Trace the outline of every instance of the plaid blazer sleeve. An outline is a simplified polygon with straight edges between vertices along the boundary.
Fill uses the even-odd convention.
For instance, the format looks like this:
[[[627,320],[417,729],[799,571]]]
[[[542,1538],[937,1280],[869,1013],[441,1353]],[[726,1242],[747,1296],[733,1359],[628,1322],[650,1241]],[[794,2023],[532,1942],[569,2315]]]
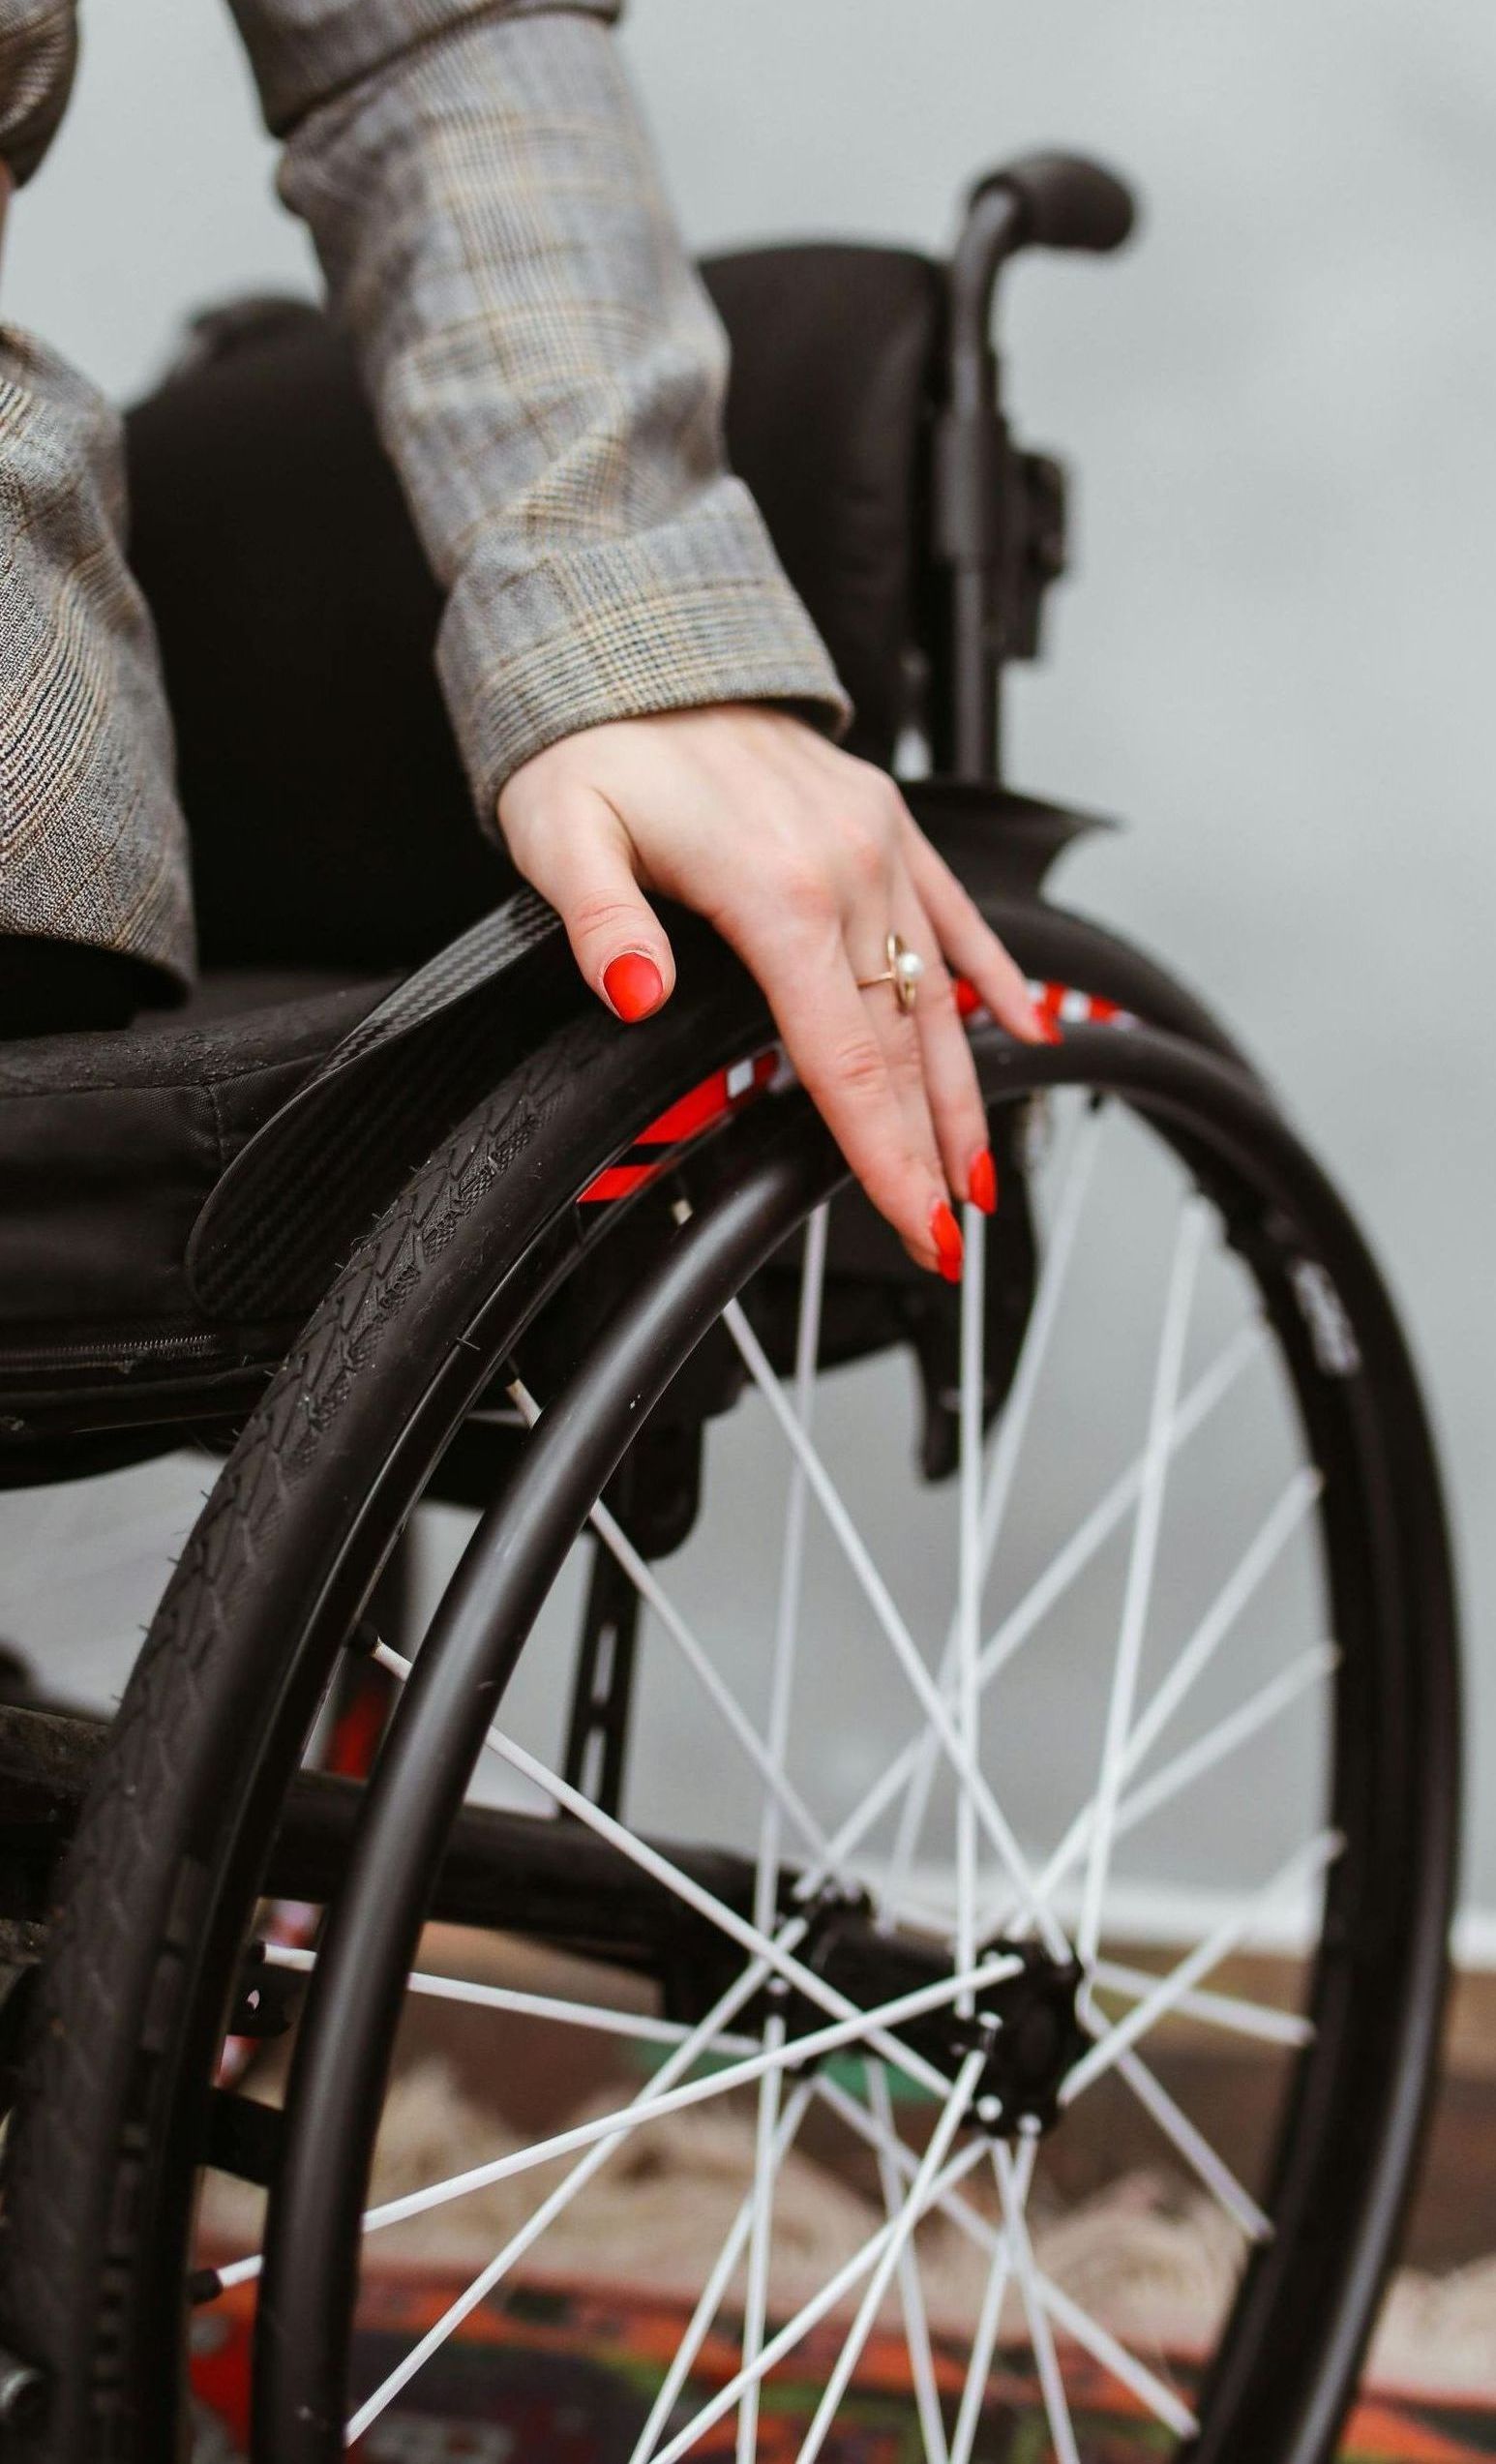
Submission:
[[[119,417],[99,391],[30,334],[0,324],[0,930],[118,950],[185,980],[194,959],[186,830],[175,793],[171,735],[151,623],[126,561],[123,460]],[[17,183],[30,177],[67,105],[76,50],[74,0],[0,0],[0,156]]]
[[[447,600],[437,652],[442,684],[480,813],[491,820],[497,792],[518,765],[558,737],[606,719],[724,700],[783,700],[837,727],[847,707],[824,647],[779,564],[757,509],[723,459],[726,339],[678,240],[610,29],[621,0],[231,0],[272,128],[284,139],[281,194],[313,229],[336,311],[352,332],[382,432]]]
[[[46,150],[66,109],[76,63],[76,26],[74,0],[0,0],[0,156],[17,186],[30,177]]]

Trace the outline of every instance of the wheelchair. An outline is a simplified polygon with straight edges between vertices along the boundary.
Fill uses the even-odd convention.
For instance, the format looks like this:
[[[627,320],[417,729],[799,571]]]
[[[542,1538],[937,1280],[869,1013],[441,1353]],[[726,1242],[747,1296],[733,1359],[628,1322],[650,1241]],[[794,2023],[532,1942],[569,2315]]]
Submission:
[[[1328,2464],[1393,2258],[1437,2058],[1458,1821],[1457,1617],[1437,1465],[1414,1366],[1367,1245],[1274,1096],[1202,1001],[1131,945],[1044,895],[1050,866],[1096,823],[1002,783],[1000,689],[1065,563],[1064,472],[1009,433],[992,335],[1000,272],[1021,250],[1112,251],[1133,222],[1128,191],[1096,165],[1043,155],[981,181],[949,264],[874,247],[789,245],[707,267],[735,347],[729,441],[856,701],[859,749],[910,769],[909,800],[1026,971],[1062,1039],[1022,1048],[968,1006],[1002,1193],[992,1220],[972,1213],[960,1287],[918,1275],[859,1195],[785,1063],[758,990],[703,925],[673,915],[680,990],[655,1021],[622,1032],[579,986],[555,919],[525,890],[436,917],[415,970],[343,968],[327,923],[286,950],[282,981],[213,975],[188,1015],[0,1054],[0,1465],[23,1488],[196,1446],[218,1468],[111,1724],[18,1697],[0,1711],[4,2152],[0,2397],[8,2452],[52,2464],[155,2464],[192,2451],[191,2360],[233,2329],[250,2341],[247,2438],[260,2464],[489,2451],[476,2428],[509,2319],[544,2333],[558,2285],[625,2267],[656,2339],[597,2434],[618,2464],[867,2448],[867,2372],[901,2389],[901,2441],[931,2458],[1112,2455],[1118,2429],[1202,2464]],[[1079,2137],[1122,2172],[1143,2145],[1224,2255],[1184,2349],[1089,2298],[1057,2257]],[[142,416],[182,443],[172,492],[180,560],[265,372],[326,367],[340,347],[310,311],[229,317]],[[515,2098],[420,2176],[382,2157],[410,2033],[434,2011],[460,2015],[468,2081]],[[218,662],[182,742],[189,796],[234,797],[265,715],[233,710],[234,646],[159,610],[166,663]],[[1247,2152],[1191,2110],[1180,2038],[1246,2046],[1269,2085]],[[730,2124],[744,2160],[723,2194],[628,2209],[703,2123]],[[450,2445],[396,2437],[402,2406],[462,2350]],[[465,1541],[420,1601],[410,1533],[441,1510]],[[241,621],[261,620],[264,543],[244,524]],[[390,2305],[399,2252],[426,2268],[424,2306]],[[1147,1946],[1160,1896],[1183,1914],[1162,1966]],[[1238,1956],[1278,1951],[1272,1993]]]

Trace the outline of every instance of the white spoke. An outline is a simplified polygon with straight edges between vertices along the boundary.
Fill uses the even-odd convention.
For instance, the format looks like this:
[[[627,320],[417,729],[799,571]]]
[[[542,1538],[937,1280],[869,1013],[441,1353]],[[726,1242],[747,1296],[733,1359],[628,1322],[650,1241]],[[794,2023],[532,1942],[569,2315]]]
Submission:
[[[1198,2425],[1162,2383],[1043,2275],[1035,2275],[1039,2299],[1074,2339],[1088,2349],[1180,2435],[1190,2435]],[[1008,2237],[957,2191],[948,2189],[930,2202],[986,2254],[993,2274],[1010,2265]],[[821,2080],[816,2091],[851,2127],[875,2147],[887,2142],[873,2118],[832,2081]],[[1017,2194],[1026,2202],[1036,2146],[1028,2138],[1018,2151],[1014,2168]],[[984,2310],[993,2309],[992,2341],[1000,2330],[1003,2284],[993,2300],[994,2275],[989,2275]],[[897,2139],[887,2152],[903,2173],[913,2174],[914,2159]],[[959,2464],[961,2424],[959,2418],[950,2464]],[[972,2347],[973,2365],[987,2328],[983,2320]],[[970,2399],[963,2393],[963,2416]],[[979,2421],[979,2402],[972,2428]],[[990,2366],[990,2352],[981,2377]]]
[[[366,2400],[345,2426],[345,2445],[351,2448],[497,2284],[524,2254],[537,2240],[606,2162],[629,2132],[623,2129],[591,2148],[583,2161],[550,2195],[521,2228],[455,2299]]]
[[[771,1669],[767,1749],[770,1770],[784,1773],[797,1652],[807,1505],[805,1477],[798,1458],[792,1457]],[[741,2354],[746,2368],[762,2350],[766,2316],[777,2164],[773,2161],[773,2139],[782,2074],[775,2069],[761,2081],[757,2116],[751,2235]],[[810,1430],[819,1350],[829,1211],[823,1205],[809,1217],[804,1244],[795,1352],[795,1409],[801,1427]],[[754,1922],[766,1934],[774,1921],[778,1893],[782,1799],[777,1790],[769,1789],[763,1806],[755,1878]],[[753,2464],[757,2444],[760,2381],[751,2378],[739,2411],[736,2448],[738,2464]],[[764,2049],[775,2049],[784,2042],[784,2020],[772,2010],[764,2025]]]
[[[1196,1989],[1180,1994],[1175,2004],[1181,2014],[1222,2028],[1284,2047],[1302,2047],[1313,2040],[1314,2025],[1302,2015],[1218,1992]],[[1134,1998],[1151,1993],[1159,1982],[1157,1974],[1103,1958],[1097,1962],[1092,1975],[1096,1986]]]
[[[1122,2384],[1179,2438],[1197,2436],[1200,2422],[1179,2396],[1048,2276],[1036,2275],[1037,2299],[1062,2329]]]
[[[747,2240],[756,2206],[752,2189],[742,2201],[714,2266],[630,2456],[629,2464],[644,2464],[670,2417],[721,2305]],[[775,2169],[783,2163],[816,2087],[813,2079],[797,2082],[788,2100],[774,2143]]]
[[[899,2253],[896,2274],[926,2464],[947,2464],[947,2449],[916,2254],[912,2241],[906,2241]],[[877,2150],[880,2184],[886,2218],[892,2223],[901,2203],[900,2170],[889,2146],[898,2137],[884,2064],[863,2063],[866,2095],[883,2140]]]
[[[1269,2217],[1136,2053],[1129,2049],[1119,2058],[1116,2069],[1166,2137],[1248,2239],[1258,2242],[1272,2238],[1272,2227]]]
[[[494,2160],[366,2211],[361,2224],[365,2234],[380,2230],[563,2156],[589,2149],[590,2161],[573,2172],[478,2275],[367,2401],[349,2431],[349,2443],[370,2424],[543,2232],[626,2137],[654,2120],[697,2103],[722,2096],[764,2073],[817,2058],[875,2030],[874,2022],[889,2028],[936,2007],[955,2003],[971,1984],[997,1981],[991,1970],[1013,1973],[1014,1962],[997,1962],[972,1978],[943,1979],[912,1995],[785,2044],[776,2044],[732,2068],[651,2096]],[[224,2287],[258,2272],[258,2263],[244,2262],[220,2273]],[[973,2061],[979,2069],[985,2055],[970,2056],[950,2094],[957,2099]],[[750,2372],[744,2386],[757,2384]]]
[[[1060,2320],[1060,2324],[1181,2435],[1192,2434],[1197,2425],[1169,2389],[1052,2283],[1036,2273],[1038,2299]],[[1009,2263],[1009,2242],[1005,2231],[996,2227],[958,2191],[947,2189],[930,2202],[987,2255],[990,2269],[984,2314],[972,2350],[972,2366],[989,2332],[994,2343],[1000,2329],[1003,2284],[994,2293],[994,2276]],[[816,2092],[854,2130],[875,2147],[884,2148],[901,2172],[913,2174],[914,2161],[910,2150],[896,2138],[890,2146],[875,2119],[833,2082],[821,2080]],[[1020,2149],[1014,2165],[1015,2187],[1020,2198],[1026,2201],[1036,2148],[1032,2138]],[[958,2464],[962,2422],[958,2420],[950,2464]],[[962,2410],[965,2418],[970,2400],[970,2380]],[[979,2419],[979,2401],[972,2424],[973,2432]],[[990,2363],[990,2347],[982,2380]]]
[[[1068,2104],[1114,2066],[1124,2051],[1135,2044],[1246,1937],[1265,1910],[1282,1897],[1322,1876],[1344,1847],[1342,1836],[1328,1830],[1296,1851],[1262,1890],[1225,1919],[1149,1991],[1123,2019],[1112,2025],[1068,2075],[1061,2091],[1062,2103]]]
[[[1128,1735],[1122,1756],[1121,1779],[1130,1777],[1203,1674],[1221,1644],[1323,1490],[1322,1475],[1311,1466],[1294,1477],[1163,1679]],[[1047,1898],[1089,1844],[1098,1818],[1099,1794],[1081,1807],[1037,1878],[1036,1888]],[[1010,1900],[1002,1909],[991,1909],[980,1929],[984,1935],[1002,1930],[1012,1911]],[[1114,1824],[1114,1839],[1125,1828],[1120,1807]]]
[[[414,1971],[407,1977],[405,1990],[422,1998],[440,1999],[662,2045],[679,2045],[698,2032],[685,2025],[599,2005],[426,1971]],[[314,1971],[317,1954],[313,1950],[268,1942],[262,1945],[266,1965],[307,1974]],[[757,2047],[755,2038],[721,2033],[714,2038],[714,2050],[751,2054]]]
[[[503,2246],[365,2402],[345,2434],[350,2447],[442,2344],[575,2198],[637,2127],[647,2106],[660,2102],[641,2088],[631,2107],[615,2118],[622,2126],[594,2144],[529,2219]],[[717,2029],[748,1997],[744,1975],[730,1985],[694,2032],[663,2062],[655,2083],[668,2085],[689,2068],[705,2044],[717,2042]],[[366,2233],[384,2223],[400,2221],[399,2208],[414,2212],[440,2202],[416,2193],[417,2208],[410,2201],[389,2203],[384,2209],[367,2210],[360,2227]]]
[[[755,2364],[755,2374],[762,2380],[827,2315],[879,2261],[896,2229],[886,2221],[766,2345]],[[741,2369],[655,2457],[654,2464],[672,2464],[738,2403],[746,2374]],[[931,2187],[925,2205],[932,2208],[980,2162],[985,2143],[975,2138],[952,2160]]]
[[[1122,1798],[1115,1815],[1114,1843],[1121,1840],[1263,1730],[1311,1689],[1332,1677],[1341,1659],[1337,1646],[1324,1643],[1311,1646],[1233,1711]],[[1045,1895],[1055,1892],[1085,1848],[1094,1812],[1093,1802],[1083,1810],[1038,1877],[1037,1886]],[[1006,1932],[1014,1914],[1011,1898],[990,1904],[978,1930],[986,1940]]]
[[[705,2016],[664,2061],[651,2084],[656,2091],[682,2076],[700,2057],[721,2041],[721,2031],[763,1982],[767,1971],[762,1963],[749,1967],[728,1985]],[[484,2184],[466,2175],[366,2212],[360,2223],[362,2232],[376,2231]],[[262,2256],[254,2255],[218,2270],[220,2285],[224,2290],[257,2277],[263,2267]],[[659,2102],[643,2086],[629,2108],[623,2109],[619,2140],[638,2122],[646,2105]],[[554,2197],[574,2196],[594,2169],[585,2163],[575,2168]],[[545,2142],[545,2157],[556,2154],[556,2142]]]
[[[815,2464],[864,2346],[903,2249],[927,2209],[934,2186],[988,2058],[986,2046],[977,2046],[966,2057],[947,2104],[937,2124],[904,2203],[889,2222],[888,2240],[878,2261],[799,2451],[797,2464]]]
[[[857,1578],[877,1620],[934,1728],[958,1776],[971,1793],[982,1826],[1048,1944],[1058,1957],[1067,1955],[1067,1947],[1049,1911],[1036,1900],[1027,1864],[1014,1835],[969,1755],[965,1753],[947,1703],[937,1688],[913,1638],[822,1460],[797,1421],[738,1303],[731,1302],[722,1316],[754,1379],[804,1467],[811,1487]]]
[[[735,2064],[601,2116],[367,2211],[362,2229],[372,2233],[583,2149],[622,2132],[630,2133],[694,2105],[727,2096],[774,2069],[782,2071],[864,2040],[891,2045],[893,2058],[910,2066],[917,2058],[886,2031],[936,2008],[952,2005],[969,1986],[986,1987],[1015,1972],[1016,1962],[997,1959],[968,1976],[947,1977],[866,2013],[861,2012],[776,2047],[763,2050]],[[948,2098],[951,2084],[931,2068],[941,2098]]]
[[[985,1217],[973,1206],[965,1208],[965,1245],[960,1325],[960,1369],[958,1602],[956,1623],[958,1696],[958,1733],[964,1757],[972,1772],[980,1767],[980,1726],[977,1666],[982,1581],[981,1540],[982,1411],[984,1380]],[[957,1804],[955,1956],[959,1967],[970,1968],[976,1953],[977,1848],[976,1808],[971,1786],[963,1787]],[[961,2016],[972,2016],[970,2000],[958,2006]]]
[[[917,2158],[898,2135],[886,2133],[874,2116],[832,2080],[822,2075],[816,2082],[817,2094],[848,2126],[881,2156],[885,2156],[897,2172],[912,2181],[917,2169]],[[1002,2245],[1002,2233],[959,2193],[946,2188],[932,2198],[931,2206],[948,2217],[966,2237],[992,2256],[998,2255]]]
[[[766,2072],[760,2084],[756,2119],[751,2236],[741,2345],[741,2364],[749,2369],[762,2351],[766,2315],[776,2175],[773,2153],[782,2072],[777,2069]],[[738,2464],[753,2464],[757,2447],[759,2380],[750,2376],[739,2410],[736,2448]],[[771,2012],[763,2028],[764,2052],[778,2052],[785,2040],[783,2018]]]
[[[606,1840],[746,1950],[755,1961],[778,1974],[824,2010],[867,2024],[867,2044],[903,2068],[940,2098],[948,2094],[949,2082],[913,2047],[899,2046],[873,2025],[871,2017],[793,1955],[786,1933],[771,1938],[706,1889],[496,1728],[488,1731],[484,1743],[562,1808]],[[372,1656],[394,1673],[407,1677],[411,1664],[381,1642]],[[1013,1971],[1016,1962],[999,1962],[990,1981]],[[795,1918],[792,1927],[796,1940],[803,1936],[806,1920]]]
[[[1335,1644],[1324,1643],[1310,1647],[1235,1711],[1179,1754],[1122,1800],[1118,1812],[1117,1836],[1124,1835],[1242,1747],[1313,1687],[1325,1683],[1339,1668],[1340,1654]]]
[[[978,1594],[989,1575],[1002,1528],[1038,1383],[1061,1303],[1098,1144],[1103,1114],[1088,1109],[1081,1119],[1069,1153],[1054,1223],[1008,1395],[993,1440],[992,1458],[980,1510]],[[897,1907],[915,1854],[939,1763],[937,1741],[924,1731],[901,1816],[883,1894],[884,1906]],[[942,1693],[951,1690],[958,1632],[946,1638],[940,1678]]]
[[[1223,1639],[1236,1624],[1324,1491],[1323,1475],[1311,1464],[1294,1476],[1137,1721],[1127,1748],[1127,1770],[1136,1768],[1209,1666]]]
[[[986,1688],[1094,1557],[1133,1505],[1139,1492],[1145,1457],[1140,1452],[983,1647],[978,1680]],[[828,1878],[845,1870],[848,1860],[897,1796],[923,1756],[938,1758],[939,1749],[928,1728],[921,1727],[885,1767],[882,1775],[831,1839],[826,1858],[799,1886],[808,1897]],[[1267,1343],[1266,1330],[1255,1324],[1239,1330],[1210,1367],[1202,1373],[1178,1412],[1171,1437],[1171,1454],[1177,1455],[1202,1426]]]
[[[1000,2248],[991,2260],[950,2450],[950,2464],[969,2464],[980,2419],[1001,2325],[1003,2306],[1012,2272],[1012,2238],[1004,2233]],[[1021,2148],[1015,2169],[1017,2196],[1026,2206],[1037,2151],[1037,2141],[1031,2136]]]
[[[1081,2464],[1050,2324],[1039,2296],[1038,2277],[1031,2244],[1016,2168],[1008,2148],[1000,2143],[994,2149],[994,2161],[1012,2261],[1028,2323],[1057,2464]]]
[[[774,1768],[782,1769],[788,1753],[790,1717],[797,1655],[808,1501],[806,1476],[798,1457],[792,1457],[772,1657],[767,1746]],[[808,1433],[811,1427],[820,1338],[829,1210],[823,1206],[811,1217],[806,1233],[795,1355],[794,1408],[798,1424]],[[754,1922],[766,1934],[774,1916],[778,1882],[780,1800],[771,1792],[763,1809],[755,1891]]]
[[[813,1855],[823,1856],[827,1846],[825,1835],[774,1758],[772,1748],[759,1735],[708,1655],[649,1565],[637,1550],[608,1507],[600,1499],[590,1512],[589,1522],[671,1638],[747,1758],[754,1764],[772,1801],[788,1813]],[[526,1426],[533,1428],[542,1417],[541,1408],[522,1379],[509,1387]]]
[[[1152,1597],[1169,1463],[1168,1429],[1175,1409],[1199,1261],[1211,1217],[1204,1201],[1191,1197],[1182,1207],[1170,1275],[1151,1411],[1143,1476],[1105,1728],[1099,1784],[1076,1944],[1083,1965],[1095,1957],[1125,1751]]]
[[[1024,1437],[1059,1311],[1106,1115],[1088,1106],[1079,1121],[1067,1157],[1054,1224],[1008,1400],[1000,1426],[981,1515],[981,1556],[984,1573],[989,1572],[1004,1521]]]

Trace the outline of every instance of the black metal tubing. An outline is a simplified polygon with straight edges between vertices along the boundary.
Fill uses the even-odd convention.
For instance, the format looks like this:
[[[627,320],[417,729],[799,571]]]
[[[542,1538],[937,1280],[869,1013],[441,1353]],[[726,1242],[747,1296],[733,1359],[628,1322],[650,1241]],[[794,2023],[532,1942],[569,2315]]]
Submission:
[[[170,2445],[179,2367],[180,2298],[200,2152],[203,2104],[264,1863],[326,1676],[365,1609],[370,1589],[411,1506],[444,1473],[448,1456],[494,1367],[542,1304],[640,1202],[624,1199],[578,1248],[578,1223],[556,1193],[585,1185],[627,1140],[627,1126],[652,1118],[713,1068],[753,1050],[769,1029],[762,1003],[726,949],[704,933],[701,951],[683,935],[682,990],[693,997],[596,1057],[563,1121],[538,1137],[525,1179],[511,1175],[505,1207],[483,1214],[485,1313],[479,1322],[458,1313],[453,1301],[472,1289],[473,1260],[424,1309],[420,1354],[377,1353],[364,1373],[376,1397],[377,1442],[345,1416],[318,1433],[315,1512],[279,1538],[273,1594],[236,1648],[214,1657],[194,1717],[194,1774],[160,1831],[151,1874],[133,1878],[135,1893],[177,1910],[188,1877],[203,1886],[190,1939],[138,1928],[138,1958],[112,1987],[132,2011],[148,2006],[160,2056],[131,2068],[128,2094],[93,2117],[89,2160],[133,2213],[135,2260],[110,2281],[105,2317],[92,2288],[84,2299],[109,2359],[110,2404],[124,2371],[124,2409],[143,2454]],[[1103,995],[1177,1035],[1223,1046],[1200,1006],[1125,941],[1023,894],[1066,830],[1042,814],[1018,864],[1009,862],[1010,803],[965,790],[952,853],[1025,969]],[[82,2420],[94,2397],[80,2376],[74,2409]],[[749,1124],[733,1123],[730,1140],[735,1153]]]
[[[581,1527],[574,1509],[578,1479],[596,1497],[616,1468],[633,1433],[691,1349],[791,1223],[841,1177],[838,1158],[827,1133],[787,1138],[783,1120],[764,1118],[744,1125],[762,1167],[718,1196],[661,1255],[649,1283],[635,1295],[613,1341],[599,1345],[564,1394],[548,1408],[509,1488],[479,1525],[427,1638],[371,1788],[357,1848],[361,1868],[388,1878],[376,1895],[351,1890],[330,1920],[288,2084],[284,2192],[270,2222],[258,2317],[255,2451],[282,2464],[321,2464],[342,2452],[348,2323],[344,2291],[357,2265],[363,2188],[401,2005],[440,1854],[471,1771],[474,1719],[490,1719],[549,1589],[554,1566]],[[346,2127],[351,2115],[367,2116],[370,2135]]]
[[[641,1600],[638,1590],[611,1550],[599,1539],[594,1546],[575,1668],[562,1776],[607,1813],[616,1816],[620,1809],[631,1725]],[[633,1467],[625,1465],[625,1481]]]
[[[1390,2259],[1422,2118],[1442,2007],[1458,1769],[1453,1624],[1438,1481],[1411,1366],[1374,1267],[1335,1193],[1238,1071],[1152,1036],[1079,1030],[1057,1055],[987,1041],[983,1068],[990,1099],[1064,1078],[1122,1092],[1203,1174],[1276,1314],[1296,1311],[1289,1270],[1300,1245],[1331,1274],[1362,1351],[1360,1372],[1331,1378],[1316,1363],[1301,1319],[1296,1364],[1317,1399],[1307,1413],[1344,1499],[1342,1540],[1368,1554],[1346,1632],[1339,1727],[1362,1764],[1334,1809],[1352,1848],[1334,1880],[1315,1985],[1316,2040],[1303,2058],[1276,2190],[1279,2237],[1259,2256],[1213,2372],[1200,2464],[1322,2464],[1359,2362],[1367,2289]],[[746,1181],[719,1196],[666,1251],[636,1307],[608,1333],[541,1428],[534,1457],[475,1541],[401,1715],[374,1788],[350,1889],[331,1927],[289,2088],[286,2161],[270,2221],[256,2452],[285,2464],[328,2464],[337,2451],[358,2215],[391,2031],[432,1870],[490,1706],[564,1549],[638,1419],[730,1291],[836,1173],[825,1140],[811,1131],[796,1160],[767,1123],[741,1153]]]
[[[1007,429],[1002,412],[1000,363],[991,337],[997,284],[1003,264],[1022,244],[1024,218],[1019,200],[1006,189],[996,187],[977,193],[949,269],[948,399],[937,432],[937,554],[951,573],[950,699],[953,769],[960,778],[997,782],[1002,772],[1001,694],[1002,657],[994,586],[1001,568]]]
[[[948,710],[937,716],[935,732],[959,778],[996,783],[1002,772],[1001,700],[1010,525],[1014,517],[1011,446],[1002,402],[1001,363],[992,337],[998,286],[1003,266],[1026,246],[1106,254],[1123,243],[1132,230],[1136,209],[1127,188],[1104,167],[1076,157],[1043,155],[1025,158],[993,173],[973,190],[948,272],[946,399],[937,424],[934,496],[936,558],[950,574]]]

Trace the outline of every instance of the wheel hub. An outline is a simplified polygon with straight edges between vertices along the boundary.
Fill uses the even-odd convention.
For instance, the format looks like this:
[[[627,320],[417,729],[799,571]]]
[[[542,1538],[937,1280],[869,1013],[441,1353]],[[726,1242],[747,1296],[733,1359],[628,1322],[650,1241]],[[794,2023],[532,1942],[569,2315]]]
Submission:
[[[987,2057],[972,2098],[972,2113],[983,2127],[1002,2140],[1050,2130],[1059,2119],[1063,2081],[1091,2043],[1077,2011],[1083,1971],[1074,1958],[1061,1962],[1037,1943],[998,1938],[982,1945],[983,1961],[1011,1960],[1015,1969],[983,1988],[970,2016],[945,2006],[898,2025],[889,2032],[953,2080],[972,2050],[982,2049]],[[951,1975],[949,1947],[931,1938],[881,1928],[873,1920],[868,1896],[836,1888],[817,1902],[800,1959],[849,1998],[870,2012]],[[781,2001],[789,2033],[808,2033],[825,2025],[826,2012],[793,1993]]]

